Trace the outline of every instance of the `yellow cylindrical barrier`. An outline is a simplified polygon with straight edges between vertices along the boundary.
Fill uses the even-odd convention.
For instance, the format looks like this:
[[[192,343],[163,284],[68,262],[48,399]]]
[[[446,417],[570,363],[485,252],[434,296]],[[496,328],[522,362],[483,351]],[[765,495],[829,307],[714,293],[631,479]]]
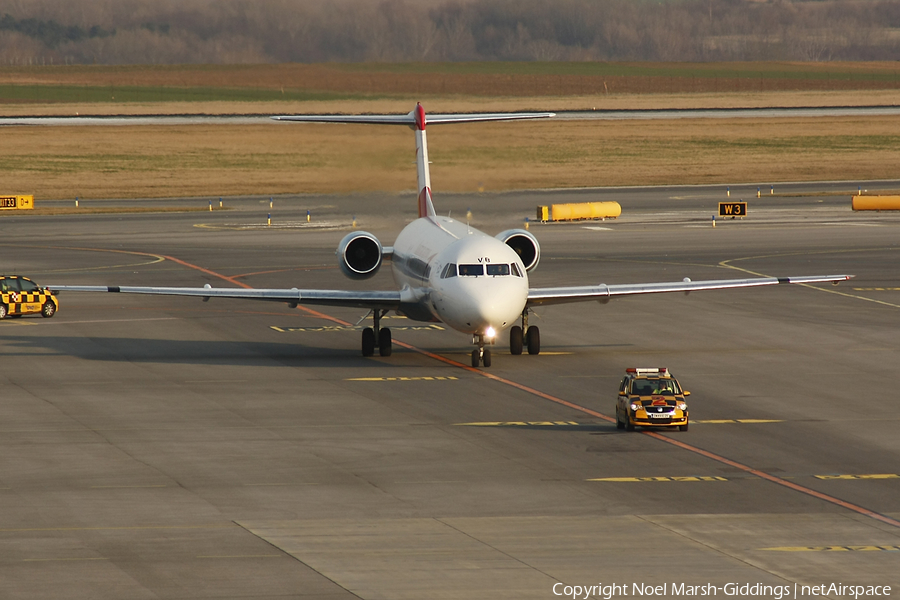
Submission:
[[[595,219],[616,218],[621,215],[621,207],[618,202],[611,202],[574,203],[564,204],[557,204],[551,205],[549,213],[550,220],[555,221],[580,220]]]
[[[856,211],[871,210],[877,211],[900,210],[900,196],[865,196],[860,195],[852,197],[852,210]]]

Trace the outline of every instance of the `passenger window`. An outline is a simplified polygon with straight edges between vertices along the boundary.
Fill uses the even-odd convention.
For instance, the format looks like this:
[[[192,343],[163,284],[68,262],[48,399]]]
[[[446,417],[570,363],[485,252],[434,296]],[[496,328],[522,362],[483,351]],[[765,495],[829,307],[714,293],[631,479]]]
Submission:
[[[451,263],[447,265],[442,273],[441,278],[449,278],[457,276],[457,267],[455,263]]]
[[[28,293],[33,292],[38,290],[38,286],[31,281],[22,279],[19,280],[21,288],[21,291]]]
[[[483,265],[479,264],[472,264],[468,265],[459,265],[459,276],[477,276],[484,275],[484,270]]]

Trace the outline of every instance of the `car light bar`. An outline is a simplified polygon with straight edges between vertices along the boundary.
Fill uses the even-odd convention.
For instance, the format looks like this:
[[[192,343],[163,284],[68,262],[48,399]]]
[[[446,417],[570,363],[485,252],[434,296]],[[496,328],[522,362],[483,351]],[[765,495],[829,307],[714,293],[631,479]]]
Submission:
[[[657,374],[665,376],[668,375],[668,369],[665,367],[661,367],[657,368],[627,368],[626,373],[638,375],[642,375]]]

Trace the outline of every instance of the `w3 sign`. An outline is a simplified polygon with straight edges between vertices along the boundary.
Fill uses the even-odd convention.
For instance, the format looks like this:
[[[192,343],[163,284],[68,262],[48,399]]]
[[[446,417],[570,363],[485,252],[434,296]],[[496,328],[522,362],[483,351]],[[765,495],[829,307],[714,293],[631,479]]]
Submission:
[[[743,217],[747,215],[747,202],[719,202],[719,217]]]

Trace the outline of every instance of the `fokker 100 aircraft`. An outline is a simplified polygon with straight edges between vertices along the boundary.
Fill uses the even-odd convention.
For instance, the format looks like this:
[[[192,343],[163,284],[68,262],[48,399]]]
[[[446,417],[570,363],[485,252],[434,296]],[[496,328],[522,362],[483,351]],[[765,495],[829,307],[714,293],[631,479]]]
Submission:
[[[528,325],[528,314],[534,306],[587,301],[608,302],[612,297],[665,292],[686,292],[797,283],[839,282],[851,278],[847,275],[783,277],[667,282],[636,284],[603,284],[545,288],[530,288],[527,275],[540,263],[540,245],[528,230],[513,229],[491,236],[448,217],[438,216],[433,207],[426,138],[426,125],[553,117],[553,113],[516,113],[427,115],[419,103],[410,113],[401,115],[349,116],[276,116],[279,121],[389,124],[409,126],[415,132],[417,155],[418,218],[403,228],[393,246],[383,246],[374,235],[360,230],[348,234],[339,242],[336,253],[341,270],[351,279],[366,279],[374,276],[385,261],[390,261],[397,291],[364,291],[301,289],[242,289],[203,287],[49,286],[52,290],[107,292],[266,300],[284,302],[293,307],[301,304],[364,308],[373,316],[373,326],[362,330],[362,355],[390,356],[393,347],[390,329],[380,326],[380,320],[391,310],[417,321],[441,322],[454,329],[473,336],[472,367],[491,366],[490,348],[499,332],[508,328],[511,355],[540,353],[540,334],[537,327]]]

